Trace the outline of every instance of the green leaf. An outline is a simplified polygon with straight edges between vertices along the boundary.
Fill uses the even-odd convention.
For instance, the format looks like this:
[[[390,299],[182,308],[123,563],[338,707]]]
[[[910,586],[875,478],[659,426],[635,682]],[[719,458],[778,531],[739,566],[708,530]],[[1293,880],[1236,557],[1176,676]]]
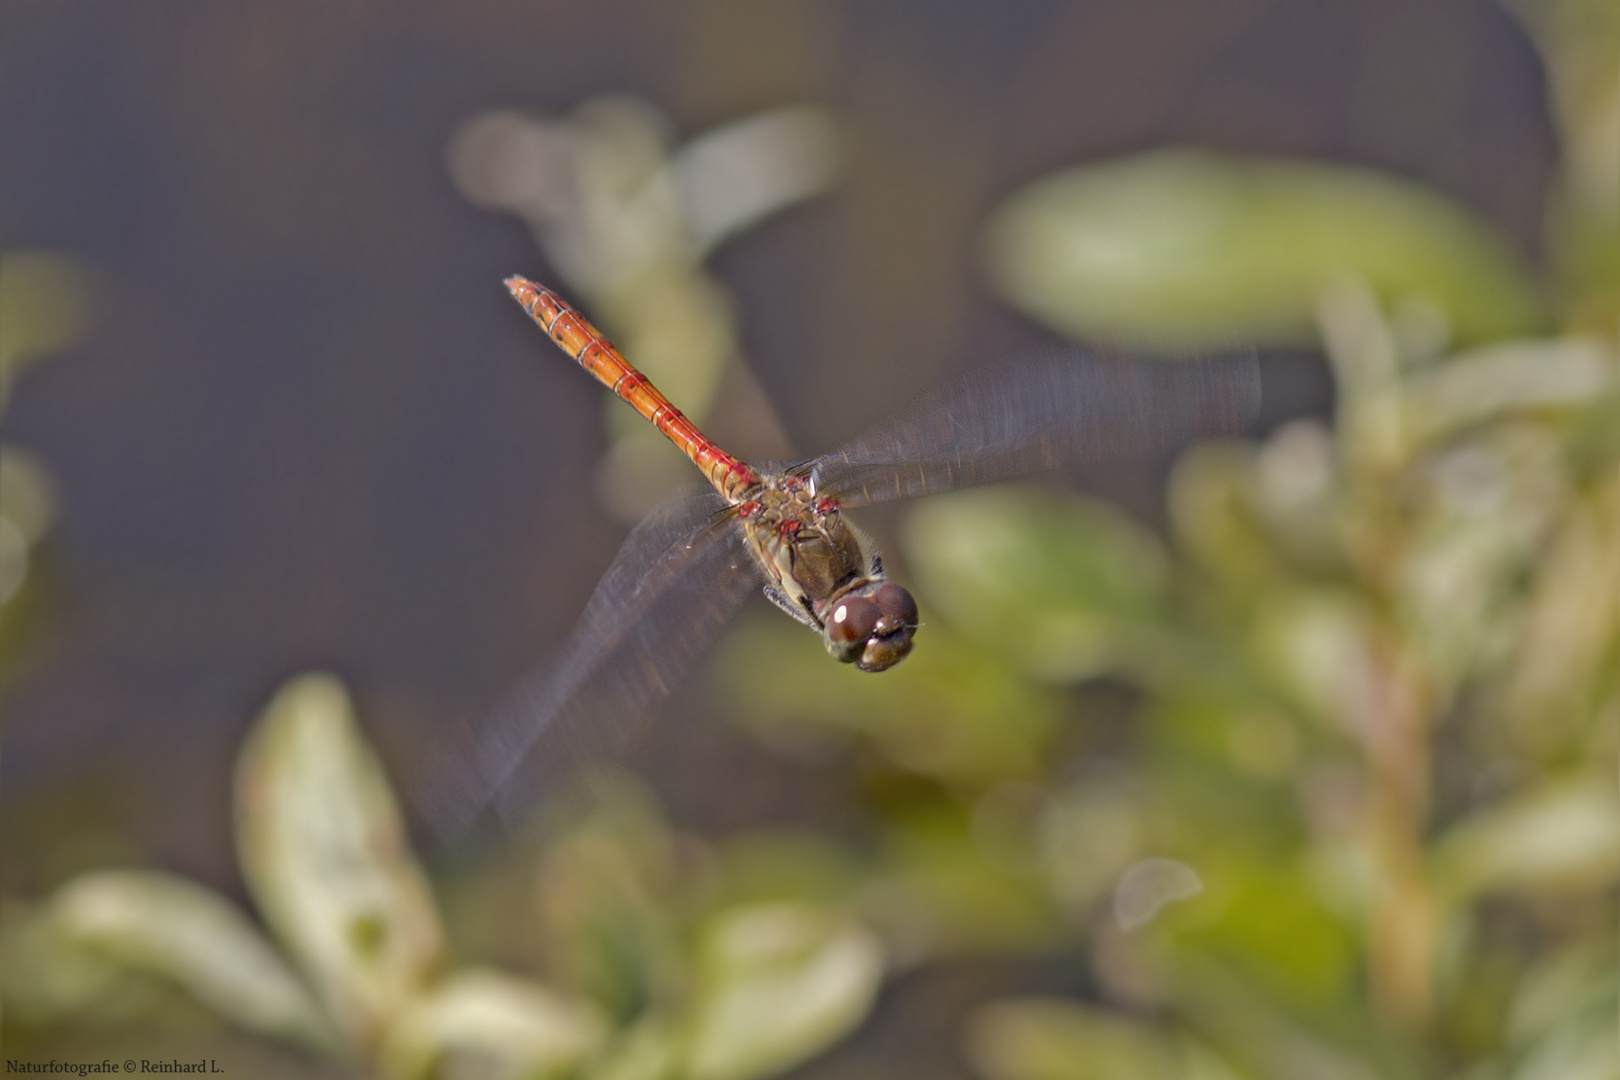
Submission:
[[[1122,873],[1139,857],[1150,842],[1150,822],[1139,787],[1124,776],[1103,772],[1059,790],[1039,824],[1042,867],[1050,894],[1079,918],[1088,918],[1096,902],[1116,885]]]
[[[855,855],[826,835],[801,829],[768,828],[729,837],[716,853],[724,895],[734,903],[791,900],[824,903],[848,896],[860,880],[861,866]]]
[[[866,1017],[883,973],[883,954],[875,937],[864,928],[811,905],[784,903],[735,908],[718,915],[707,927],[700,957],[701,994],[694,1016],[686,1065],[692,1080],[745,1080],[777,1073],[803,1061],[844,1036]]]
[[[1471,815],[1440,838],[1434,856],[1437,879],[1450,896],[1460,901],[1493,892],[1586,890],[1610,887],[1620,878],[1620,795],[1611,774],[1605,773],[1549,781],[1496,807]]]
[[[883,846],[881,863],[860,894],[860,909],[865,919],[879,930],[891,955],[903,962],[946,956],[1025,955],[1047,950],[1063,931],[1057,910],[1037,885],[1042,839],[1031,835],[1040,824],[1032,819],[1046,810],[1041,792],[1034,785],[1018,783],[990,790],[971,817],[940,806],[915,808],[891,825]]]
[[[51,903],[57,923],[72,940],[98,950],[124,964],[174,982],[207,1007],[237,1026],[329,1052],[337,1047],[336,1038],[306,987],[302,985],[259,931],[237,909],[217,894],[183,879],[155,872],[105,871],[83,875],[61,888]]]
[[[1351,899],[1334,895],[1301,866],[1284,864],[1259,852],[1223,851],[1212,842],[1196,865],[1209,891],[1183,909],[1190,918],[1184,925],[1167,918],[1162,929],[1167,944],[1184,964],[1200,956],[1230,967],[1254,987],[1290,1008],[1305,1011],[1327,1007],[1342,998],[1356,976],[1358,942],[1352,924],[1332,907],[1347,906]]]
[[[692,888],[680,853],[684,840],[669,828],[651,790],[631,776],[610,770],[593,771],[578,804],[555,807],[564,832],[548,841],[537,872],[534,913],[548,970],[561,983],[585,993],[620,1018],[639,1015],[648,1008],[679,996],[685,969],[680,920]]]
[[[695,249],[704,253],[786,207],[821,194],[837,182],[842,165],[841,131],[830,113],[811,106],[791,106],[758,113],[705,132],[681,147],[668,164],[679,192],[684,222]]]
[[[1410,379],[1405,402],[1406,419],[1417,441],[1439,439],[1466,425],[1486,421],[1504,413],[1543,409],[1568,408],[1587,403],[1612,390],[1620,377],[1620,364],[1611,346],[1593,337],[1503,343],[1459,356]]]
[[[1615,1018],[1620,1008],[1620,979],[1616,979],[1612,948],[1585,946],[1594,962],[1593,969],[1581,972],[1571,971],[1565,957],[1554,958],[1553,965],[1564,971],[1537,970],[1525,980],[1514,1009],[1513,1024],[1517,1028],[1532,998],[1544,993],[1547,999],[1532,1004],[1540,1022],[1518,1056],[1515,1067],[1506,1074],[1511,1080],[1612,1080],[1620,1063],[1620,1045],[1617,1041]]]
[[[1514,1080],[1612,1080],[1620,1055],[1614,1020],[1620,1005],[1620,977],[1616,971],[1612,944],[1588,938],[1542,956],[1521,978],[1505,1025],[1513,1066],[1495,1074]]]
[[[63,926],[49,902],[29,908],[10,902],[0,914],[0,992],[8,1024],[43,1025],[70,1019],[123,1022],[142,1017],[153,996],[154,979],[96,948],[86,945]]]
[[[1033,998],[1005,1000],[979,1009],[972,1017],[968,1033],[968,1051],[979,1073],[992,1080],[1235,1080],[1236,1074],[1214,1054],[1177,1035],[1065,1000]]]
[[[1028,671],[1053,681],[1072,681],[1119,668],[1139,658],[1144,632],[1152,629],[1161,612],[1167,573],[1165,554],[1154,536],[1105,503],[1028,488],[998,487],[937,497],[919,505],[910,515],[905,532],[907,556],[920,576],[926,598],[943,610],[955,628],[1006,655]]]
[[[26,364],[69,346],[81,332],[89,317],[90,285],[84,272],[68,257],[51,252],[17,250],[0,255],[0,328],[0,371],[13,378]]]
[[[1437,312],[1464,341],[1490,340],[1532,331],[1541,320],[1537,295],[1503,241],[1459,207],[1427,188],[1370,170],[1297,161],[1237,157],[1184,149],[1164,151],[1070,170],[1044,178],[1012,196],[989,223],[988,253],[992,278],[1009,302],[1065,334],[1076,337],[1130,340],[1175,349],[1208,348],[1239,339],[1272,345],[1312,342],[1312,311],[1320,288],[1339,277],[1362,277],[1384,299]]]
[[[49,472],[37,457],[23,448],[7,444],[0,447],[0,514],[14,531],[24,546],[31,546],[39,542],[49,530],[56,513],[56,496]]]
[[[667,1016],[654,1012],[645,1015],[624,1031],[587,1075],[592,1080],[673,1080],[680,1058],[680,1032]]]
[[[1620,979],[1611,950],[1602,942],[1578,941],[1542,956],[1520,979],[1506,1026],[1509,1042],[1515,1045],[1525,1045],[1554,1034],[1563,1024],[1583,1014],[1605,1013],[1612,1018],[1614,997],[1620,990]]]
[[[378,1060],[387,1075],[411,1080],[432,1075],[435,1065],[446,1057],[471,1057],[488,1062],[497,1075],[550,1076],[574,1070],[598,1052],[607,1040],[608,1024],[600,1010],[586,1002],[569,998],[543,987],[493,970],[460,970],[398,1014],[380,1041]]]
[[[252,732],[238,766],[236,786],[238,849],[243,871],[263,915],[353,1043],[364,1048],[423,987],[440,959],[441,931],[428,885],[410,850],[399,811],[385,775],[358,733],[343,686],[330,676],[310,675],[291,681],[271,701]]]
[[[1260,596],[1260,607],[1253,625],[1254,649],[1261,672],[1273,677],[1279,691],[1289,696],[1300,710],[1330,728],[1351,735],[1357,731],[1356,704],[1362,700],[1374,676],[1377,624],[1366,600],[1354,591],[1300,586],[1291,588],[1275,587]]]
[[[773,611],[745,621],[725,641],[716,667],[726,675],[736,705],[734,719],[786,757],[815,759],[853,734],[869,741],[898,767],[970,789],[1008,777],[1037,775],[1042,767],[1041,750],[1060,719],[1056,695],[1032,684],[1002,658],[935,620],[925,600],[918,646],[910,658],[878,678],[832,661],[816,639]]]
[[[1256,475],[1261,471],[1259,450],[1252,445],[1230,442],[1195,445],[1180,457],[1171,473],[1167,495],[1171,520],[1181,549],[1244,598],[1252,597],[1254,590],[1271,587],[1281,565],[1263,521],[1256,514],[1252,495]]]

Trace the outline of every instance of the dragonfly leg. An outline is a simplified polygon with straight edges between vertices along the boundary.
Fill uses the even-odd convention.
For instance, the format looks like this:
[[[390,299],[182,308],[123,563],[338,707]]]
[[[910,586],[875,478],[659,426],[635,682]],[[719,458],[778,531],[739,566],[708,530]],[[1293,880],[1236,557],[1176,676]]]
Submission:
[[[808,602],[802,605],[794,603],[776,586],[768,584],[763,587],[764,596],[776,606],[797,621],[818,633],[824,628],[808,608]]]

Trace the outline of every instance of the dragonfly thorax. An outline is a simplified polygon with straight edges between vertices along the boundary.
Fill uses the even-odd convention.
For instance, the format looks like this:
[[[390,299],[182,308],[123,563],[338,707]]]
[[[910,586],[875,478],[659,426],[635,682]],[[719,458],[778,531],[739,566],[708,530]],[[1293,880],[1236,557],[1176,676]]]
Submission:
[[[867,539],[841,516],[835,500],[817,496],[807,479],[787,474],[766,477],[738,503],[738,512],[749,549],[767,577],[767,595],[792,616],[823,635],[829,652],[841,661],[858,664],[863,670],[878,671],[895,664],[909,652],[911,635],[916,626],[916,608],[909,595],[898,586],[884,581],[881,561]]]
[[[793,475],[767,477],[739,503],[739,515],[748,546],[770,582],[796,609],[795,616],[802,612],[820,629],[832,598],[872,574],[872,560],[863,537],[847,524],[832,501],[816,497],[806,482]]]

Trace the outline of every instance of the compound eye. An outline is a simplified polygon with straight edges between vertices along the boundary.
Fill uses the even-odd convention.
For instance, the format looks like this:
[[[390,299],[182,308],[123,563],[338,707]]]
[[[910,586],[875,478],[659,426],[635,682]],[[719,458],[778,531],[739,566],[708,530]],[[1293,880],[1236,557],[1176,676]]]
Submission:
[[[877,602],[865,595],[847,595],[835,605],[827,620],[825,633],[829,644],[836,646],[848,646],[864,642],[872,633],[882,613]]]
[[[876,634],[866,642],[857,664],[860,670],[868,672],[884,671],[898,663],[912,651],[915,629],[914,625],[902,625],[890,632]]]
[[[877,628],[881,630],[891,627],[917,627],[919,620],[919,613],[914,599],[906,589],[891,582],[884,582],[875,592],[873,598],[877,604],[885,626]]]

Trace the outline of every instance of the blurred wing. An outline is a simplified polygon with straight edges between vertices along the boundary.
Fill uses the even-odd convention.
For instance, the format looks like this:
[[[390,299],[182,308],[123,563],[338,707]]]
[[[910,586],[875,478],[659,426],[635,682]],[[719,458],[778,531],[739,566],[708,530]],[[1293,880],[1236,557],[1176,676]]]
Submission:
[[[859,506],[1002,480],[1067,464],[1143,456],[1176,448],[1202,438],[1238,432],[1257,415],[1261,395],[1258,362],[1252,350],[1189,361],[1155,361],[1077,348],[973,372],[922,397],[897,417],[841,449],[799,468],[813,478],[817,492],[832,496],[845,506]]]
[[[448,781],[424,809],[441,835],[457,838],[492,805],[506,819],[527,805],[540,783],[565,775],[571,767],[591,757],[621,749],[639,724],[671,691],[759,581],[723,498],[709,492],[670,504],[647,518],[631,533],[596,588],[561,654],[519,682],[483,721],[469,743],[446,770]]]

